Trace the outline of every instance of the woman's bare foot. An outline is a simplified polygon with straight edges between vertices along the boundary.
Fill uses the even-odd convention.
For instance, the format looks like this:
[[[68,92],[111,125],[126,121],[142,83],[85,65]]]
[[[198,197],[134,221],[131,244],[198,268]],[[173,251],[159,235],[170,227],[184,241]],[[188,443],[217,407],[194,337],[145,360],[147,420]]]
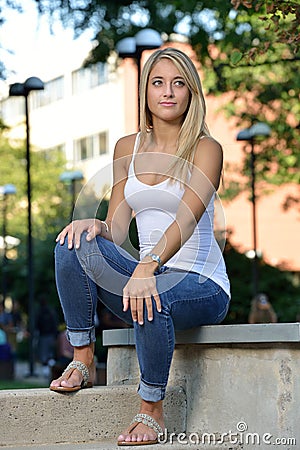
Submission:
[[[118,437],[118,443],[120,446],[122,442],[130,443],[131,442],[136,442],[157,441],[158,436],[156,432],[150,427],[142,423],[138,423],[130,432],[130,427]],[[155,402],[149,402],[142,400],[142,401],[139,413],[148,415],[154,419],[164,431],[165,424],[164,426],[163,410],[163,401]]]
[[[94,344],[90,344],[89,346],[78,347],[74,347],[74,352],[73,361],[79,361],[83,363],[88,367],[89,371],[89,381],[92,385],[95,380],[95,374],[96,376],[94,361]],[[72,388],[81,387],[83,380],[83,376],[81,372],[76,368],[72,368],[63,375],[57,379],[52,381],[49,388],[53,387]]]

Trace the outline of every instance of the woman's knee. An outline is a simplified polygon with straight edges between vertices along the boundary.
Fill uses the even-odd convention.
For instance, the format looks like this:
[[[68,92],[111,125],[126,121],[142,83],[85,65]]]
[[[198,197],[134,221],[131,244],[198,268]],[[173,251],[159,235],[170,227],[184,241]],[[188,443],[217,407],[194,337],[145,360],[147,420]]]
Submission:
[[[76,252],[74,248],[70,249],[69,250],[67,240],[66,238],[64,244],[57,243],[54,250],[55,260],[56,265],[59,265],[59,267],[65,267],[63,268],[70,267],[68,266],[74,267],[74,263],[77,258],[76,256]]]

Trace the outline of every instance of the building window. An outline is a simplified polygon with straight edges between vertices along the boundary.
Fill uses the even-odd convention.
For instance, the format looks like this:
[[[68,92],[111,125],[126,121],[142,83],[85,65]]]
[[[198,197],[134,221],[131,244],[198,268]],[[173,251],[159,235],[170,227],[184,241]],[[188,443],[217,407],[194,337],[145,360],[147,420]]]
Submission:
[[[87,137],[85,137],[75,141],[75,148],[76,160],[80,161],[81,160],[85,160],[93,157],[93,141],[91,136]]]
[[[108,134],[106,131],[98,134],[93,135],[85,137],[79,139],[74,141],[74,162],[82,161],[93,158],[95,158],[100,155],[104,155],[104,154],[108,153],[108,144],[107,146],[108,138]]]
[[[77,70],[72,72],[72,91],[73,95],[75,95],[95,87],[108,81],[107,64],[103,63],[98,63],[86,68],[81,68]]]
[[[2,119],[4,122],[10,124],[20,120],[21,117],[23,121],[23,118],[25,114],[25,106],[24,99],[19,97],[8,97],[8,98],[0,102],[1,109],[0,114],[1,112]]]
[[[31,108],[34,109],[41,107],[62,99],[64,96],[64,77],[62,76],[45,83],[45,88],[41,91],[33,91],[30,96]]]
[[[102,155],[107,153],[108,151],[108,145],[107,132],[101,132],[103,133],[99,133],[98,137],[99,141],[99,155]]]

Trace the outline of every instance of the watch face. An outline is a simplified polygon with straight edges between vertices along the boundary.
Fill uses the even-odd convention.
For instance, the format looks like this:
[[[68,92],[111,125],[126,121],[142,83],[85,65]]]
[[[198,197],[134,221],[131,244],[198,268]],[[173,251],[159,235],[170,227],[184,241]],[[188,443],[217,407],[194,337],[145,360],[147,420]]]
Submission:
[[[153,259],[152,260],[158,263],[159,267],[161,266],[161,261],[158,255],[152,253],[147,256],[149,256]]]

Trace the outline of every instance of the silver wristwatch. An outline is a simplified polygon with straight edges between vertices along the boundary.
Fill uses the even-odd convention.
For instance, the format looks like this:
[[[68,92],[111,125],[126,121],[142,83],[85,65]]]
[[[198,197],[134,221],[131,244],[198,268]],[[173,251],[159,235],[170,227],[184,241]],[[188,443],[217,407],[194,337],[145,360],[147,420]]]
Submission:
[[[162,262],[159,256],[153,253],[148,253],[150,254],[145,255],[151,257],[152,260],[158,263],[158,267],[159,269],[162,265]]]

